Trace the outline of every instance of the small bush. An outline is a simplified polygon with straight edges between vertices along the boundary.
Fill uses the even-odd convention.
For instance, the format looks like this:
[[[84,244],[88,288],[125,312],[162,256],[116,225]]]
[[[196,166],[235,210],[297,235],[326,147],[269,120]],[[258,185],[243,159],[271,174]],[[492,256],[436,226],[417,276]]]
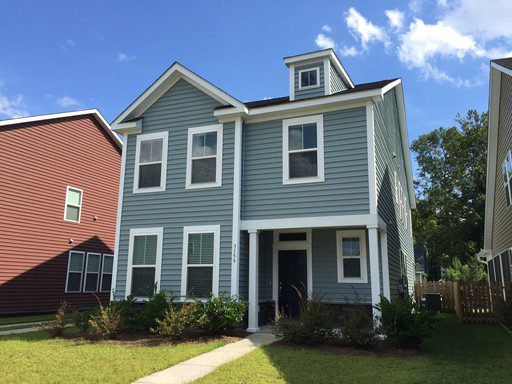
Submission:
[[[197,310],[197,303],[184,303],[181,305],[172,305],[166,310],[162,319],[156,319],[156,327],[151,328],[151,332],[156,333],[172,341],[176,341],[181,339],[186,328],[192,325],[195,321],[195,314]]]
[[[119,307],[115,305],[111,304],[104,307],[100,302],[99,307],[99,312],[90,319],[89,322],[93,332],[101,338],[106,339],[112,339],[116,338],[120,331],[122,326],[122,320],[123,318],[122,313]]]
[[[367,312],[362,302],[358,293],[354,291],[355,297],[351,306],[342,313],[340,317],[341,329],[341,341],[344,343],[357,348],[369,348],[375,346],[377,339],[376,323],[373,315]]]
[[[122,316],[122,329],[126,331],[140,331],[147,330],[145,322],[144,309],[143,305],[137,305],[133,296],[128,296],[126,299],[118,301],[113,302],[112,305],[116,307],[120,312]]]
[[[157,291],[156,284],[153,291],[153,292],[148,295],[148,300],[143,307],[143,315],[144,329],[148,330],[156,326],[157,324],[156,320],[164,317],[165,312],[169,309],[172,298],[169,301],[165,290]]]
[[[435,333],[434,323],[439,319],[437,313],[420,311],[419,305],[413,301],[411,297],[403,298],[392,298],[390,302],[386,297],[381,296],[381,302],[375,306],[381,313],[380,319],[381,325],[379,330],[388,337],[397,341],[400,346],[416,346],[421,344],[425,338],[433,337]]]
[[[289,317],[284,314],[280,314],[273,331],[273,333],[284,341],[290,343],[309,346],[323,344],[333,337],[332,327],[334,323],[334,318],[333,313],[329,307],[322,302],[322,297],[316,295],[300,299],[300,315],[297,319]]]
[[[89,321],[96,312],[93,310],[86,310],[84,311],[74,311],[72,314],[71,319],[75,327],[77,328],[84,334],[88,333],[90,329],[90,325]]]
[[[222,292],[219,296],[211,295],[204,304],[199,305],[197,313],[196,325],[211,335],[216,335],[221,334],[242,323],[247,309],[247,305],[236,298],[226,297],[226,292]]]
[[[56,313],[55,318],[50,324],[46,330],[51,337],[62,337],[63,333],[66,323],[65,324],[66,318],[66,314],[69,308],[68,302],[63,301],[58,309]]]

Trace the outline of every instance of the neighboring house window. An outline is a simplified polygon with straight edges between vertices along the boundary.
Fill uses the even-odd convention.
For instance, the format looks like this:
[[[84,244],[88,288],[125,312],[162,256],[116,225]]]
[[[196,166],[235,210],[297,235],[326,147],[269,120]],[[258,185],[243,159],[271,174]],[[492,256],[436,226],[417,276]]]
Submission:
[[[507,206],[509,208],[512,204],[512,159],[511,152],[509,152],[502,166],[503,179]]]
[[[67,221],[79,223],[80,222],[81,214],[82,199],[83,191],[80,189],[68,186],[66,192],[66,199],[64,216],[64,220]]]
[[[84,252],[74,251],[70,251],[68,257],[68,266],[66,282],[66,292],[80,292],[81,290],[83,271],[84,258],[85,254]]]
[[[154,288],[159,289],[160,285],[160,277],[162,253],[163,228],[145,228],[141,229],[130,229],[129,255],[126,292],[126,296],[131,295],[135,297],[146,297],[153,292]]]
[[[283,184],[293,184],[324,181],[324,154],[323,131],[323,115],[312,116],[283,120]]]
[[[86,266],[85,281],[84,288],[84,292],[93,292],[97,291],[98,287],[100,268],[101,254],[97,253],[87,253]]]
[[[152,192],[165,191],[166,187],[167,156],[168,140],[168,131],[149,134],[142,134],[137,136],[135,160],[134,180],[133,193]]]
[[[204,127],[190,128],[188,132],[187,162],[186,177],[186,189],[195,188],[214,187],[221,186],[222,172],[222,146],[223,128],[222,124],[218,124]]]
[[[112,279],[113,269],[113,264],[114,256],[109,254],[103,254],[103,258],[101,274],[100,289],[101,292],[107,292],[111,290]]]
[[[320,80],[319,69],[318,67],[316,68],[300,70],[299,71],[299,90],[304,89],[318,87],[320,84]]]
[[[337,257],[337,263],[338,283],[367,283],[367,265],[366,256],[365,233],[364,231],[336,231]]]
[[[219,264],[220,240],[220,226],[206,226],[204,227],[184,227],[183,242],[183,257],[182,278],[181,295],[184,297],[188,296],[202,298],[208,297],[211,293],[218,294]]]

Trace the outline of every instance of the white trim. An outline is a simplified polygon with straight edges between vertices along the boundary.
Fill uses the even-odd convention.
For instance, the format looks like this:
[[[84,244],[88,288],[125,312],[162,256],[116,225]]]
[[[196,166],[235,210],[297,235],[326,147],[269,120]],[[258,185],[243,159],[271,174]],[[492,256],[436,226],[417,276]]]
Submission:
[[[376,170],[375,138],[374,119],[373,103],[369,101],[366,105],[367,140],[368,166],[369,188],[369,198],[370,214],[377,214],[377,193]]]
[[[248,297],[249,301],[248,318],[248,325],[247,332],[259,332],[258,312],[259,308],[259,267],[258,265],[259,261],[259,236],[258,231],[250,230],[249,233],[249,258]]]
[[[364,214],[362,215],[323,216],[313,217],[296,217],[277,219],[241,220],[241,230],[265,230],[282,229],[305,228],[332,227],[369,226],[378,226],[378,215]]]
[[[135,161],[134,175],[133,184],[133,193],[143,193],[162,192],[166,190],[167,163],[168,159],[167,152],[168,154],[168,143],[169,131],[164,131],[160,132],[146,134],[141,134],[137,136],[136,144]],[[140,153],[141,141],[152,140],[153,139],[162,139],[162,150],[161,169],[161,173],[160,186],[156,187],[144,188],[138,188],[140,161]]]
[[[93,252],[88,252],[86,256],[85,269],[85,276],[84,281],[83,292],[98,292],[98,284],[100,279],[101,269],[102,256],[101,253]],[[88,269],[88,263],[89,257],[90,255],[94,255],[99,256],[98,261],[98,272],[88,272],[87,267]],[[88,273],[91,274],[95,274],[97,275],[96,286],[94,290],[86,290],[87,282],[87,277]]]
[[[325,95],[330,95],[331,93],[331,83],[330,85],[331,79],[330,66],[330,62],[328,58],[324,59],[324,91]]]
[[[76,223],[80,223],[81,219],[82,208],[83,202],[83,191],[82,189],[71,186],[68,185],[66,188],[65,207],[63,220],[67,222]],[[80,192],[80,205],[68,204],[68,194],[70,190],[72,190]],[[66,219],[68,205],[72,207],[80,209],[79,210],[78,215],[78,221]]]
[[[121,222],[123,203],[124,191],[127,150],[126,148],[129,134],[125,134],[123,140],[121,163],[118,198],[117,215],[116,222],[115,239],[113,267],[112,284],[110,298],[112,302],[115,298],[115,292],[117,280],[117,276],[119,253]]]
[[[216,187],[220,187],[222,184],[222,172],[223,126],[222,124],[211,125],[191,128],[188,129],[187,155],[186,166],[186,182],[185,189],[195,189]],[[215,182],[199,183],[192,183],[192,160],[195,160],[192,158],[193,140],[194,134],[207,133],[210,132],[217,132],[217,146],[215,155],[203,157],[206,158],[216,158],[216,171]]]
[[[491,61],[491,67],[496,69],[500,71],[509,75],[510,76],[512,76],[512,70],[511,70],[500,65],[496,63]]]
[[[378,228],[368,228],[368,248],[369,252],[370,272],[371,289],[372,305],[374,306],[380,302],[381,287],[380,284],[379,255],[378,253],[379,251]],[[374,317],[380,316],[380,312],[373,306],[373,313]]]
[[[320,75],[320,67],[310,67],[312,68],[308,68],[300,69],[298,71],[298,91],[311,89],[315,88],[319,88],[321,86]],[[313,85],[306,86],[302,86],[301,74],[304,72],[310,72],[312,71],[316,71],[317,80],[317,84]]]
[[[295,66],[293,65],[292,64],[289,68],[289,97],[290,101],[296,100],[295,99],[295,82],[294,84],[295,76]],[[214,110],[214,114],[215,116],[215,112]]]
[[[323,124],[323,115],[314,115],[312,116],[308,116],[283,120],[283,145],[282,149],[283,169],[283,185],[299,184],[317,182],[324,182],[325,179],[324,174],[324,147]],[[314,149],[297,150],[292,152],[296,152],[317,151],[317,176],[300,178],[290,178],[289,173],[289,158],[290,152],[288,142],[289,132],[289,127],[295,125],[307,124],[310,123],[316,123],[317,139],[317,147]]]
[[[111,288],[108,290],[102,290],[102,286],[103,280],[104,275],[109,275],[113,276],[114,264],[112,264],[112,272],[104,272],[105,258],[107,257],[111,257],[112,259],[112,263],[114,263],[114,254],[103,254],[101,260],[101,271],[100,275],[99,292],[108,292],[112,291],[112,283],[113,279],[111,279]]]
[[[502,254],[506,252],[508,257],[508,250],[505,250],[497,255],[498,259],[499,257],[498,263],[499,261],[500,273],[501,279],[500,279],[502,284],[505,284],[503,268],[502,259]]]
[[[242,159],[243,122],[240,116],[235,120],[234,147],[234,164],[233,187],[233,212],[232,235],[231,275],[231,296],[235,297],[239,295],[239,269],[240,245],[241,209]]]
[[[207,225],[205,226],[184,226],[183,231],[182,265],[181,282],[181,298],[184,299],[187,295],[187,280],[189,263],[188,265],[188,238],[190,234],[213,233],[214,237],[214,246],[213,263],[212,265],[204,264],[204,266],[211,266],[213,270],[212,281],[212,293],[217,296],[219,293],[219,271],[220,249],[220,235],[221,225]]]
[[[366,235],[364,230],[345,230],[343,231],[336,231],[336,245],[337,267],[337,283],[368,283],[367,268],[366,236]],[[358,258],[360,262],[361,276],[358,278],[344,277],[343,264],[343,258]],[[344,256],[342,253],[342,238],[353,238],[355,237],[359,238],[360,246],[360,256]]]
[[[65,293],[78,293],[82,292],[82,288],[83,278],[84,268],[85,252],[81,251],[70,250],[68,253],[68,262],[66,278],[65,289]],[[79,290],[77,291],[69,291],[68,288],[69,273],[78,273],[78,271],[69,271],[71,258],[71,253],[81,254],[82,258],[82,266],[80,274],[81,273]]]
[[[157,290],[160,290],[161,282],[161,268],[162,260],[163,238],[163,227],[159,227],[157,228],[134,228],[130,229],[127,270],[125,292],[125,298],[131,294],[132,276],[132,271],[133,267],[137,267],[138,265],[133,265],[133,255],[134,237],[138,236],[157,235],[157,241],[156,260],[154,265],[139,265],[141,267],[148,267],[155,266],[155,282],[157,286]],[[144,297],[136,297],[140,299],[144,299]]]
[[[383,290],[383,294],[386,298],[391,299],[390,288],[390,280],[389,265],[388,242],[387,232],[382,230],[380,232],[380,247],[382,267]]]

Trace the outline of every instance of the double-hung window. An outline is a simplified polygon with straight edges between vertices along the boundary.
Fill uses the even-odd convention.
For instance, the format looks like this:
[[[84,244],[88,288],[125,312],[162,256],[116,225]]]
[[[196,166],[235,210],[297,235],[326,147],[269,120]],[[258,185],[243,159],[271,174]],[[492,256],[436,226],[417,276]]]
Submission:
[[[103,259],[101,273],[100,288],[100,292],[107,292],[111,290],[112,279],[113,269],[113,264],[114,256],[110,254],[103,254]]]
[[[100,271],[101,254],[97,253],[87,253],[85,277],[84,292],[94,292],[98,290],[99,275]]]
[[[305,117],[283,120],[283,185],[314,182],[320,182],[324,181],[324,155],[323,132],[323,115],[316,115]]]
[[[165,191],[166,185],[167,156],[168,140],[168,131],[148,134],[142,134],[137,136],[133,191],[135,193],[152,192]]]
[[[223,128],[222,124],[191,128],[188,131],[187,163],[186,174],[186,189],[221,186],[222,172],[222,146]]]
[[[318,67],[314,68],[306,69],[299,70],[299,90],[317,87],[320,86],[320,77],[319,72],[320,72]]]
[[[65,205],[64,220],[67,221],[79,223],[81,217],[82,197],[83,191],[80,189],[68,186],[66,190],[66,200]]]
[[[146,297],[153,292],[155,285],[158,290],[160,286],[160,277],[162,253],[163,228],[144,228],[140,229],[130,229],[129,255],[126,291],[126,296],[131,295],[135,297]]]
[[[512,204],[512,156],[510,151],[509,151],[504,162],[502,166],[502,171],[504,187],[506,203],[509,208]]]
[[[337,265],[338,283],[367,283],[367,261],[366,256],[365,231],[337,231],[336,234],[337,256]]]
[[[207,226],[203,227],[184,227],[183,248],[183,258],[182,277],[181,294],[184,298],[188,296],[202,298],[208,297],[211,293],[218,294],[219,259],[220,243],[220,226]]]
[[[83,268],[85,253],[77,251],[70,251],[68,257],[68,266],[66,284],[66,292],[80,292],[81,290],[83,272]]]

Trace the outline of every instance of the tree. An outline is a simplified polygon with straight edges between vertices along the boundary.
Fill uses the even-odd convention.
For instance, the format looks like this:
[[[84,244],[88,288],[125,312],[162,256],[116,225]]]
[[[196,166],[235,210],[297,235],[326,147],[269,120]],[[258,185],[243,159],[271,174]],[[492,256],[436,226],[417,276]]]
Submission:
[[[455,257],[463,264],[469,264],[483,246],[483,233],[485,208],[488,114],[470,110],[464,117],[457,115],[456,120],[457,126],[446,128],[441,127],[421,136],[412,142],[412,150],[416,156],[419,172],[415,185],[417,198],[417,208],[412,215],[415,232],[415,243],[424,246],[429,263],[435,262],[443,266],[451,266]]]
[[[486,279],[487,275],[484,268],[483,264],[479,262],[475,259],[473,259],[468,263],[463,265],[458,258],[455,257],[452,262],[451,266],[446,268],[444,272],[444,276],[447,281],[451,281],[453,282],[457,281],[470,282],[479,282]]]

